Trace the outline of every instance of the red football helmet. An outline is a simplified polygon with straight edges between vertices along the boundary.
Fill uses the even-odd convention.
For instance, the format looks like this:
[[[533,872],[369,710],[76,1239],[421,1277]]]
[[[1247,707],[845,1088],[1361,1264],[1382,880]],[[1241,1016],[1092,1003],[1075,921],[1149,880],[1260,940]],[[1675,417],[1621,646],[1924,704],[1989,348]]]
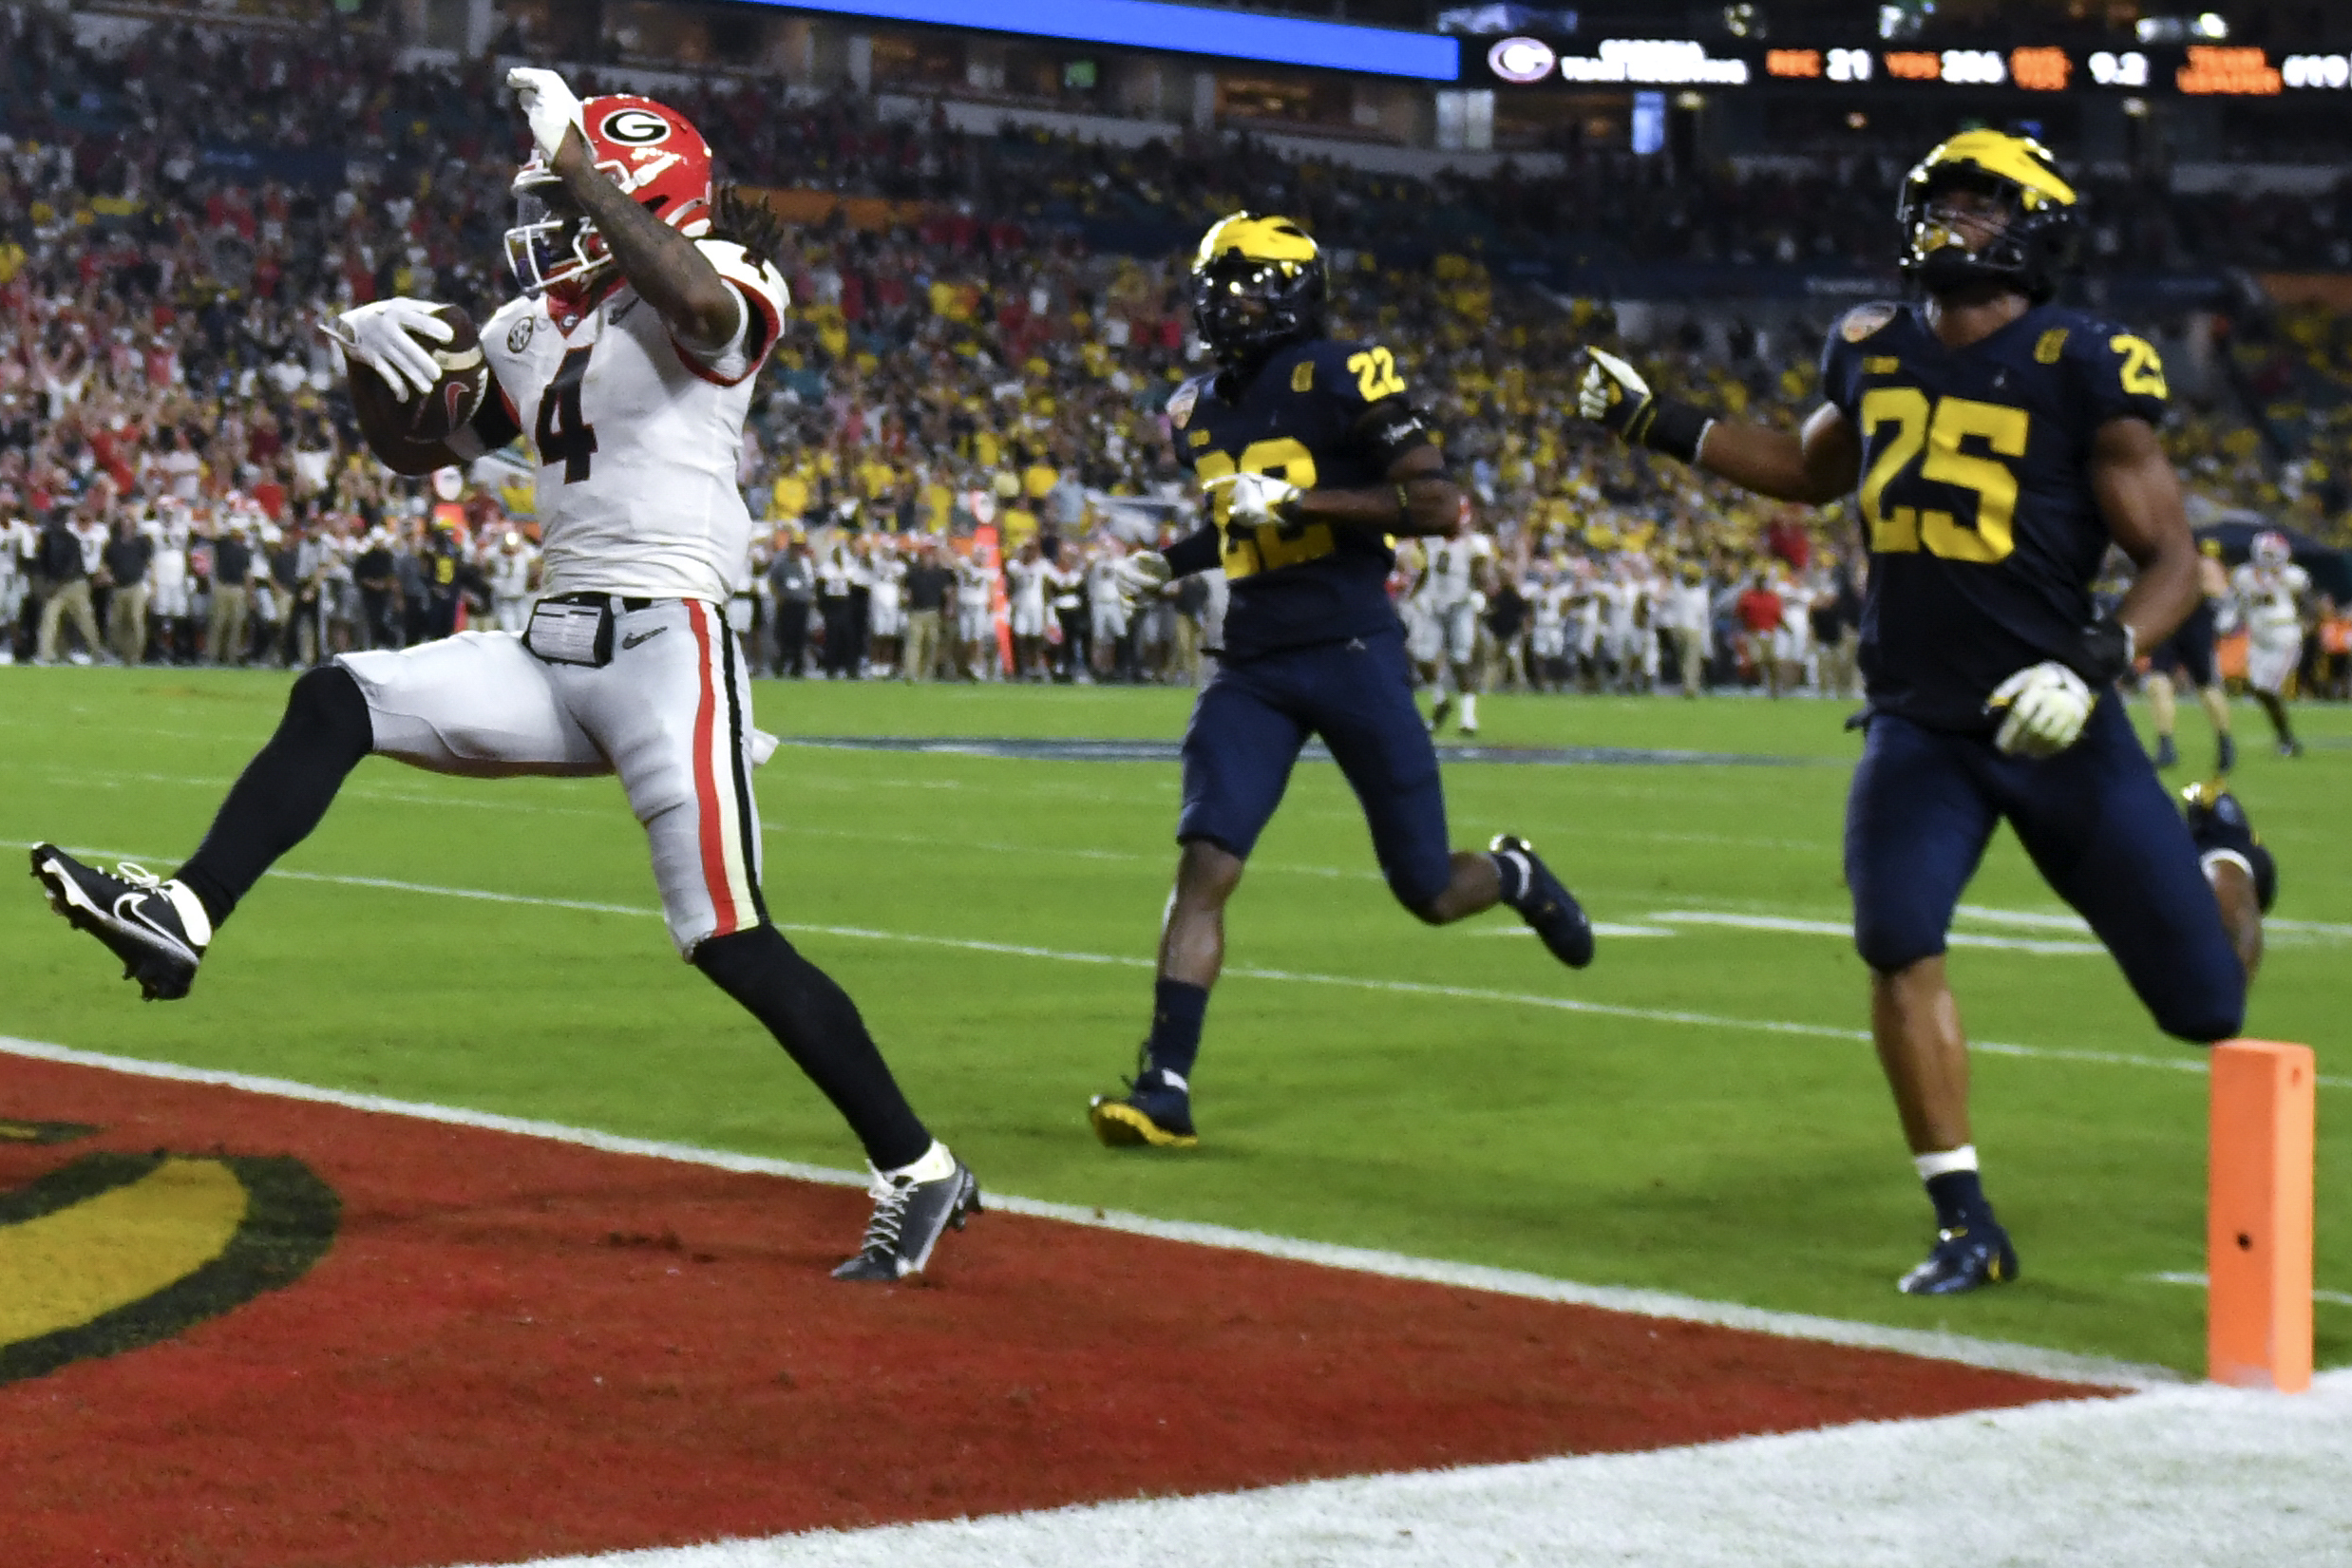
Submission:
[[[2281,570],[2290,563],[2292,555],[2291,543],[2286,535],[2274,530],[2266,530],[2255,535],[2251,544],[2250,556],[2257,568],[2272,571]]]
[[[642,96],[625,94],[592,97],[582,104],[585,137],[594,166],[667,224],[692,238],[708,232],[713,201],[711,150],[696,127],[676,110]],[[611,263],[608,250],[593,220],[579,212],[545,159],[535,155],[518,173],[511,186],[518,204],[517,223],[504,235],[508,260],[520,286],[531,296],[588,276]]]

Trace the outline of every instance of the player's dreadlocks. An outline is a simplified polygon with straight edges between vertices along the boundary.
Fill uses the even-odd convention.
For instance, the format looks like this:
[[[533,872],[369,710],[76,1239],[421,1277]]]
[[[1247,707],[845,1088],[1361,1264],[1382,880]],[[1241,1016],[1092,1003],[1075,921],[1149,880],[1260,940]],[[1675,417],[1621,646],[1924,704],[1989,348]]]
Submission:
[[[718,188],[714,199],[711,236],[731,241],[743,247],[749,262],[755,266],[765,262],[781,267],[787,224],[766,201],[746,193],[740,185],[730,182]]]

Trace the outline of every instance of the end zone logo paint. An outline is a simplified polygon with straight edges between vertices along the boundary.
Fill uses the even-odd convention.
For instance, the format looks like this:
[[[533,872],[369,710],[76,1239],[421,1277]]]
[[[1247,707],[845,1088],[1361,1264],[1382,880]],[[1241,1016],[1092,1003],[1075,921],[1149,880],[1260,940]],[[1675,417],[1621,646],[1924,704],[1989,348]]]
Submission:
[[[301,1278],[329,1249],[341,1208],[335,1193],[298,1161],[288,1158],[194,1157],[103,1152],[85,1155],[0,1196],[0,1385],[44,1375],[76,1361],[109,1356],[160,1342]],[[97,1129],[67,1124],[0,1122],[0,1137],[24,1145],[66,1143]]]
[[[1527,85],[1541,81],[1549,76],[1557,61],[1557,54],[1550,46],[1538,39],[1521,36],[1502,39],[1489,48],[1488,62],[1494,74],[1505,81],[1517,85]]]

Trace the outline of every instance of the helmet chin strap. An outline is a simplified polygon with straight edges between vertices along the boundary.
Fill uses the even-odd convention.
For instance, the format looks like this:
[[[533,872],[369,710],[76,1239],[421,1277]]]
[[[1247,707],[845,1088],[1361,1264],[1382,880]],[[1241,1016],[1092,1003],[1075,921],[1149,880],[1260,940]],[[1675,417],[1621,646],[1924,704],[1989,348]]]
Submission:
[[[616,266],[609,260],[587,274],[567,278],[547,287],[543,292],[552,315],[561,318],[579,319],[590,313],[626,282]]]

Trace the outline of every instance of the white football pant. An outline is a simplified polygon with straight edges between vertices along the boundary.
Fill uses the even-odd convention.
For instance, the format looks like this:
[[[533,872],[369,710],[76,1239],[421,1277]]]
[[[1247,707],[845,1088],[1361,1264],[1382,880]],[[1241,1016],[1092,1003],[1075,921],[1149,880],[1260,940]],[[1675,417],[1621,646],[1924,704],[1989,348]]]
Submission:
[[[439,773],[478,777],[619,775],[633,811],[646,830],[670,935],[683,956],[706,939],[758,926],[767,918],[760,892],[760,834],[749,772],[764,756],[754,748],[747,663],[719,609],[700,599],[666,599],[615,617],[612,663],[601,669],[542,662],[507,632],[468,632],[396,652],[382,651],[339,655],[369,703],[375,752]]]

